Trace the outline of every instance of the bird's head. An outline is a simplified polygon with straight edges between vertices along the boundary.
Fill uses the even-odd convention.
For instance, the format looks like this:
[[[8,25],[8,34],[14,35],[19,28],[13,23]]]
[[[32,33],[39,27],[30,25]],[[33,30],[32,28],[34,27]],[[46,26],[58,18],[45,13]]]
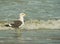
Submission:
[[[27,15],[24,13],[20,13],[20,17],[23,17]]]

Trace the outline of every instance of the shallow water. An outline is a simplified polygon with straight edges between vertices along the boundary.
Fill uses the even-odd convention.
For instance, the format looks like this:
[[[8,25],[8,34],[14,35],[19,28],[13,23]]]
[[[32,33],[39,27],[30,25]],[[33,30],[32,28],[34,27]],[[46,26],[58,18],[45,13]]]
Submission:
[[[24,30],[19,32],[21,33],[16,33],[18,32],[14,30],[10,30],[0,31],[0,44],[60,44],[60,33],[59,35],[60,31],[60,30],[49,30],[47,29],[43,30],[45,29],[41,30],[40,29],[38,30]]]

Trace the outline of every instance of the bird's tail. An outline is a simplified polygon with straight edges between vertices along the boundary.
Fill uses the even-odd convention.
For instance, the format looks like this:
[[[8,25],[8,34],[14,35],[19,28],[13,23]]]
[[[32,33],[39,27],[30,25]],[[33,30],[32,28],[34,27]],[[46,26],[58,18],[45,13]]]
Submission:
[[[10,27],[9,24],[7,24],[3,26]]]
[[[3,26],[10,27],[12,26],[10,24],[6,24]]]

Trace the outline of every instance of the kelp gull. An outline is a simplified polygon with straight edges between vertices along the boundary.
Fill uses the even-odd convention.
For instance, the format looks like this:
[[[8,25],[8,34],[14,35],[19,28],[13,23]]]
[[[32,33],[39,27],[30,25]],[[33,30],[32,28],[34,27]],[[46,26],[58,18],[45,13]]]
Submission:
[[[14,23],[7,24],[4,26],[9,27],[18,28],[22,26],[23,24],[24,26],[24,16],[27,14],[23,13],[20,13],[19,15],[19,19],[15,21],[12,22]]]

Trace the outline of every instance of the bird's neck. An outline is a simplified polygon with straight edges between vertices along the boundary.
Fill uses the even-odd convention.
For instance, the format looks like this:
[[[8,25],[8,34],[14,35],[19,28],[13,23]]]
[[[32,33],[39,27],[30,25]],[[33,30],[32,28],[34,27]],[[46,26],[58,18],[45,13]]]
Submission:
[[[24,22],[24,18],[22,17],[20,17],[19,20],[23,22]]]

